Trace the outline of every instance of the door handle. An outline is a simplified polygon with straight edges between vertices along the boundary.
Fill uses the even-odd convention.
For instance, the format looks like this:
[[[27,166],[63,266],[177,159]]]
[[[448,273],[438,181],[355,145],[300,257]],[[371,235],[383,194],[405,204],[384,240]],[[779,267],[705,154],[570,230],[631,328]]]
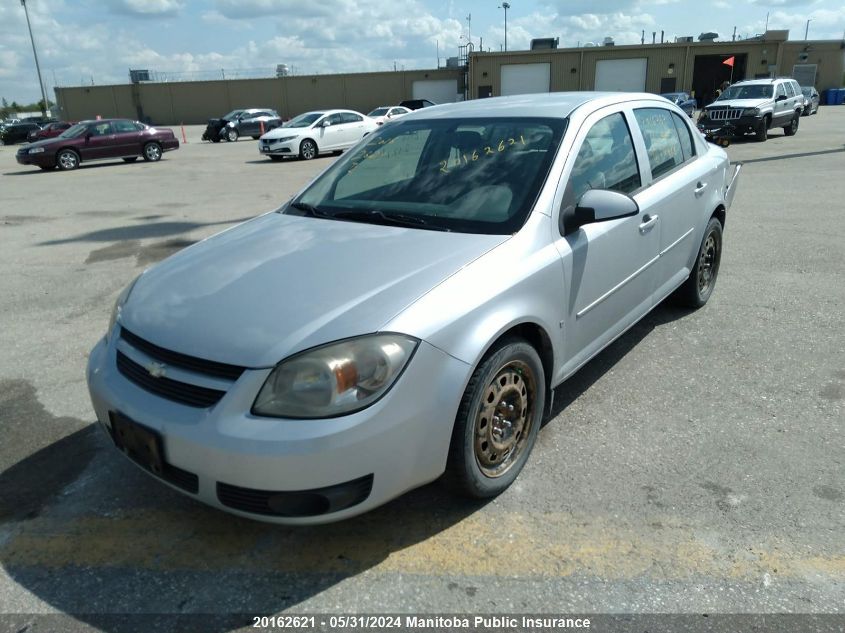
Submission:
[[[703,191],[707,188],[707,183],[703,183],[699,181],[696,186],[696,187],[694,191],[696,195],[697,196],[701,195]]]
[[[643,222],[639,226],[639,230],[641,234],[645,234],[647,232],[658,222],[659,218],[657,215],[651,216],[647,214],[643,218]]]

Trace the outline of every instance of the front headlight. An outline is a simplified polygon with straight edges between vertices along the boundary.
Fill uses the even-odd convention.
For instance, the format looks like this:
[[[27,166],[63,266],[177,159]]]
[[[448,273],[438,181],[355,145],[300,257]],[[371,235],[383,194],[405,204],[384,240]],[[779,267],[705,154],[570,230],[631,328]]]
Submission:
[[[416,338],[398,334],[374,334],[330,344],[304,352],[279,363],[267,378],[254,403],[252,411],[255,415],[292,418],[323,418],[339,416],[363,409],[380,399],[395,382],[412,356],[419,342]]]
[[[277,142],[282,143],[287,142],[293,140],[297,138],[297,136],[286,136],[288,137],[284,137],[277,139],[276,138]]]
[[[29,150],[28,153],[31,154],[43,153],[46,150],[42,147],[37,147]]]
[[[134,286],[140,277],[140,274],[119,294],[112,309],[108,328],[106,334],[106,340],[108,340],[116,324],[118,323],[122,309],[125,304],[128,300]]]
[[[755,116],[759,115],[761,109],[757,108],[747,108],[742,111],[742,116]]]

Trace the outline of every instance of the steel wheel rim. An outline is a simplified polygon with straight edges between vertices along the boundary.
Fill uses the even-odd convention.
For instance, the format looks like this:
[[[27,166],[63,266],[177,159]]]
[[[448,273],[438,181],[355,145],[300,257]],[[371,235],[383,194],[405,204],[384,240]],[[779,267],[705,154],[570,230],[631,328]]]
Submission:
[[[306,141],[303,145],[302,151],[304,158],[309,159],[314,158],[315,154],[315,148],[313,143]]]
[[[149,159],[154,160],[158,160],[161,154],[160,150],[157,145],[148,145],[146,149],[146,154]]]
[[[229,141],[233,142],[237,140],[237,136],[235,132],[236,131],[231,130],[227,133],[227,137]]]
[[[71,152],[66,152],[61,154],[59,158],[61,166],[67,169],[71,169],[75,167],[77,163],[76,156]]]
[[[706,294],[713,282],[717,270],[718,262],[718,248],[715,235],[712,231],[708,235],[703,246],[699,259],[698,272],[698,282],[700,295]]]
[[[484,390],[480,409],[475,421],[473,444],[476,463],[485,476],[495,478],[504,475],[518,462],[523,453],[532,429],[536,391],[536,380],[533,371],[526,362],[513,360],[501,367]]]

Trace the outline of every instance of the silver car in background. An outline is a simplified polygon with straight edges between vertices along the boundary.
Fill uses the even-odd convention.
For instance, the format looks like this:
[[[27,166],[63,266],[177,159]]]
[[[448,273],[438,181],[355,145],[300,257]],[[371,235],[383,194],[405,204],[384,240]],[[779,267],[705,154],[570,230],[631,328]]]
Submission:
[[[473,497],[492,497],[509,487],[526,462],[551,403],[551,391],[673,292],[687,306],[702,307],[712,294],[720,262],[724,223],[735,192],[738,172],[721,148],[707,144],[679,108],[656,95],[576,92],[487,99],[420,110],[366,137],[281,208],[196,244],[144,272],[119,295],[107,333],[90,354],[87,379],[96,415],[117,446],[145,470],[207,504],[244,516],[282,523],[320,523],[354,516],[441,476],[456,490]]]

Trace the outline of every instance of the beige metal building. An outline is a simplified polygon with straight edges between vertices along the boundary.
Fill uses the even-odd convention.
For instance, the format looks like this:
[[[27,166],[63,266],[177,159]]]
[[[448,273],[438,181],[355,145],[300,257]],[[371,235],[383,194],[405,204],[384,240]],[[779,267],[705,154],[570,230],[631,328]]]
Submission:
[[[845,41],[788,41],[788,31],[769,31],[759,38],[730,42],[687,42],[624,46],[604,46],[497,53],[472,53],[465,68],[283,77],[279,78],[133,84],[56,88],[57,103],[65,120],[77,120],[99,116],[148,120],[158,124],[201,123],[239,107],[270,107],[287,118],[308,110],[324,108],[351,108],[365,113],[378,106],[395,104],[404,99],[427,98],[439,104],[469,98],[556,91],[592,90],[666,92],[693,92],[701,105],[712,100],[716,89],[725,81],[774,76],[794,76],[803,85],[814,85],[819,91],[843,85],[845,72]],[[733,68],[722,63],[733,56]]]
[[[604,46],[497,53],[473,53],[469,68],[469,84],[473,98],[525,93],[586,90],[626,90],[654,92],[694,91],[699,100],[709,101],[714,97],[716,89],[725,81],[774,76],[795,76],[802,85],[813,85],[819,90],[842,86],[845,72],[845,41],[787,41],[788,31],[769,31],[760,38],[728,42],[687,42],[622,46]],[[733,67],[723,64],[732,56],[734,60]]]
[[[56,88],[57,103],[64,119],[71,120],[116,117],[147,120],[160,124],[203,124],[207,119],[219,117],[236,108],[258,107],[275,109],[285,119],[309,110],[324,108],[348,108],[366,113],[381,105],[393,105],[405,99],[427,98],[437,103],[462,99],[465,92],[465,73],[459,69],[441,69],[328,75],[290,76],[278,78],[129,84]]]

